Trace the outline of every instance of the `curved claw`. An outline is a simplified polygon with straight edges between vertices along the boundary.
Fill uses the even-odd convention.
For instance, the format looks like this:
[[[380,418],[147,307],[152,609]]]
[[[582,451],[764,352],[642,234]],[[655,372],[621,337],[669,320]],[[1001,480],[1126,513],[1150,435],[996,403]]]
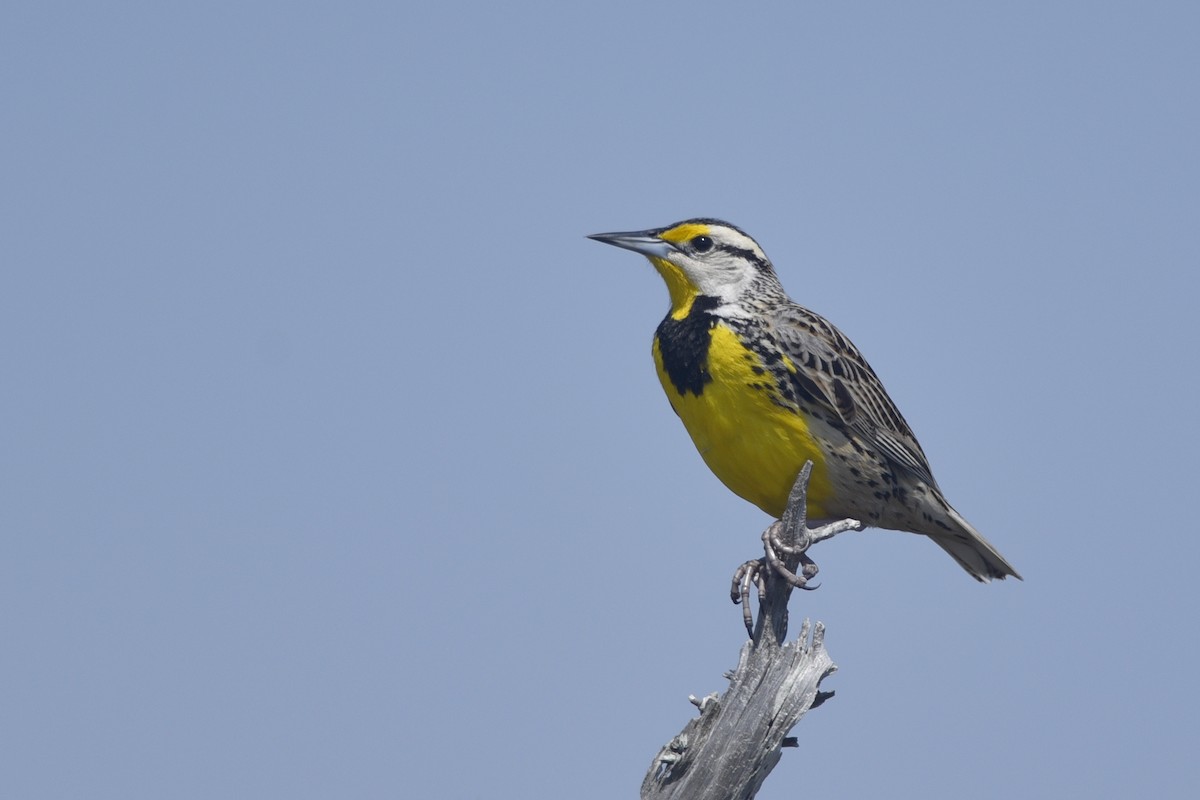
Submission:
[[[766,587],[764,571],[766,567],[763,559],[756,559],[744,563],[736,570],[732,580],[730,595],[733,603],[742,605],[743,620],[749,634],[753,638],[753,629],[754,623],[749,600],[750,586],[757,586],[760,604],[765,599]]]

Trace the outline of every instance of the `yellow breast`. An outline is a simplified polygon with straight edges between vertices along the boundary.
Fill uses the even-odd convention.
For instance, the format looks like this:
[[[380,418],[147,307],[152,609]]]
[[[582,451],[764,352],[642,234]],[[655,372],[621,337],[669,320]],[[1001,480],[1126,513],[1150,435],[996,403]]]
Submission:
[[[777,518],[782,514],[791,488],[805,460],[813,460],[814,468],[808,494],[808,511],[811,518],[827,517],[823,505],[830,500],[833,491],[826,472],[824,454],[810,431],[808,420],[797,410],[776,404],[773,379],[758,356],[744,346],[736,333],[719,322],[711,328],[706,367],[710,379],[699,393],[678,390],[665,370],[659,341],[656,337],[653,350],[658,375],[670,401],[710,469],[730,490]]]

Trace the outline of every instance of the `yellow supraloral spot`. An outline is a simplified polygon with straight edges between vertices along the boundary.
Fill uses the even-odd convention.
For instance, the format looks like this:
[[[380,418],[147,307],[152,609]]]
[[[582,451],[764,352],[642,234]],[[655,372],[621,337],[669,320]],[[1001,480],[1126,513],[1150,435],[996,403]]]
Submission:
[[[683,223],[660,234],[660,238],[671,243],[676,244],[689,240],[697,236],[710,234],[710,225],[699,223]]]

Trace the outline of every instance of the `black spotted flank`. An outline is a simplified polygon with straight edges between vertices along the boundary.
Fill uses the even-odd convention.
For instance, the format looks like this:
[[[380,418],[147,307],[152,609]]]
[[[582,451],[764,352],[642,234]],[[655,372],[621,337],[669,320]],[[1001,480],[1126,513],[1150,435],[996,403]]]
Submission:
[[[658,326],[656,337],[664,370],[676,390],[682,395],[690,392],[697,396],[701,395],[706,384],[713,380],[708,370],[708,354],[711,341],[711,331],[718,319],[710,313],[719,303],[716,297],[700,296],[695,299],[687,316],[681,320],[677,320],[668,315]]]

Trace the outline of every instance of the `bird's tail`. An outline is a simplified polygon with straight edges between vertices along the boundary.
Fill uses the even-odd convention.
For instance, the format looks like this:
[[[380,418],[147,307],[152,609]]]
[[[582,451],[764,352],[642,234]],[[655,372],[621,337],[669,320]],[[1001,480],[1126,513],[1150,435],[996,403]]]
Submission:
[[[998,551],[972,526],[952,508],[947,507],[949,516],[956,524],[958,530],[934,535],[930,537],[963,567],[969,573],[980,582],[988,582],[993,579],[1003,579],[1011,575],[1019,580],[1024,580]]]

